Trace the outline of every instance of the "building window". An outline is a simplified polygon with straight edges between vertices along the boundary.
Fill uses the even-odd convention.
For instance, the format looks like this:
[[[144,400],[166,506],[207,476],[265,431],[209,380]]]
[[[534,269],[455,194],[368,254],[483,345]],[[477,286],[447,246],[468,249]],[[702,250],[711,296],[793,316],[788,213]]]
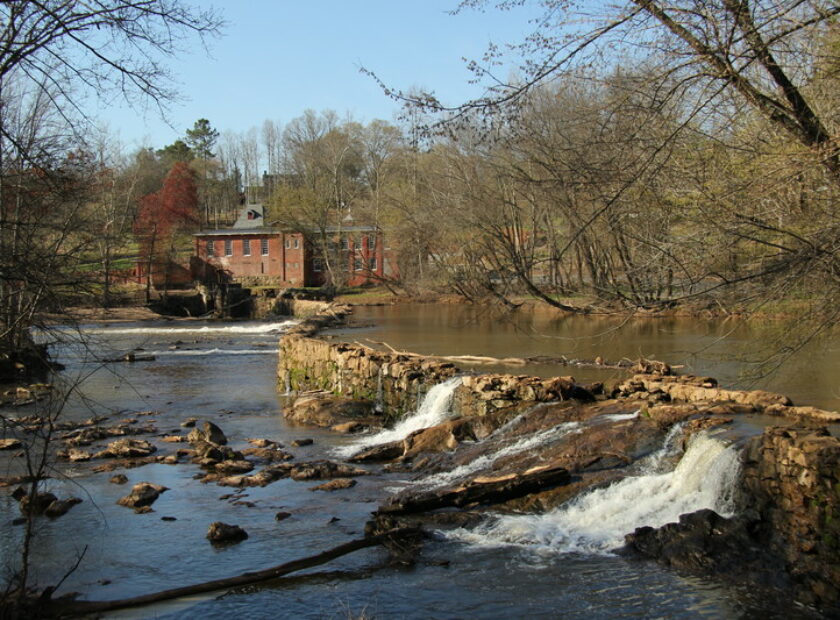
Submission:
[[[270,255],[269,254],[269,239],[267,238],[263,238],[259,241],[261,241],[261,255],[266,256]]]
[[[294,249],[299,249],[300,245],[299,238],[295,238],[294,241]]]
[[[243,239],[242,243],[243,245],[243,256],[251,256],[250,239]]]
[[[214,240],[207,240],[206,243],[206,253],[208,257],[214,257],[215,255],[215,249]]]
[[[354,249],[357,250],[361,250],[362,248],[362,242],[361,238],[355,238],[354,241]]]
[[[233,244],[231,239],[225,239],[224,242],[224,250],[225,256],[232,256],[233,254]]]
[[[322,272],[323,270],[323,259],[319,258],[314,258],[312,264],[312,268],[313,272]]]
[[[367,245],[368,249],[373,250],[376,246],[376,237],[375,233],[372,233],[367,236]]]
[[[374,272],[376,271],[377,267],[377,259],[374,257],[372,257],[368,259],[368,267],[369,271]]]
[[[347,237],[342,237],[341,242],[341,249],[344,250],[348,250],[349,248],[349,238]]]
[[[362,271],[363,269],[363,263],[362,259],[358,258],[354,260],[354,271]]]
[[[291,240],[287,237],[284,242],[284,246],[286,249],[290,249],[291,247]]]

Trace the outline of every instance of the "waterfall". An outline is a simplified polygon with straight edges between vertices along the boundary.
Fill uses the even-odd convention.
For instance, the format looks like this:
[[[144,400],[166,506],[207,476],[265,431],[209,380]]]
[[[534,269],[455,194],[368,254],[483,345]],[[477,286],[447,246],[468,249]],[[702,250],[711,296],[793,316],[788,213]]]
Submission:
[[[416,412],[398,422],[394,427],[360,439],[348,445],[338,448],[335,452],[338,456],[349,457],[363,449],[373,446],[403,439],[413,432],[436,425],[446,420],[451,414],[451,402],[454,391],[461,383],[461,377],[454,377],[432,387],[421,401]]]
[[[484,545],[518,544],[562,552],[605,553],[622,545],[626,534],[642,526],[658,527],[670,522],[676,522],[681,514],[708,508],[730,517],[735,508],[733,493],[739,470],[738,450],[702,432],[693,437],[682,459],[672,471],[657,473],[657,462],[651,462],[645,470],[652,473],[623,479],[607,487],[591,490],[559,508],[541,515],[504,516],[473,531],[455,530],[448,535],[461,541]],[[666,458],[668,450],[663,448],[653,460]]]
[[[379,367],[377,375],[376,397],[374,410],[378,413],[382,413],[384,410],[383,376],[386,367],[383,365]]]
[[[435,488],[447,486],[483,469],[491,468],[496,461],[502,458],[518,454],[538,447],[550,442],[555,441],[572,432],[580,432],[581,424],[577,422],[566,422],[519,439],[509,443],[495,452],[481,455],[469,462],[458,466],[451,470],[438,473],[416,480],[414,484],[422,487]]]

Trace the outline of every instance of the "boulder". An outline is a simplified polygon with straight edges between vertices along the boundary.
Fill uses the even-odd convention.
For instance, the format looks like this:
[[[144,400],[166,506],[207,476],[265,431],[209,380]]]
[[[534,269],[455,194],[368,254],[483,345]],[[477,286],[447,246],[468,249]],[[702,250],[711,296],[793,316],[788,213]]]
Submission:
[[[462,418],[455,420],[450,420],[435,426],[417,431],[408,436],[404,441],[403,457],[407,459],[424,452],[438,452],[454,450],[463,440],[476,440],[469,418]]]
[[[203,426],[203,430],[198,428],[193,428],[187,436],[187,441],[193,444],[197,444],[206,442],[218,446],[223,446],[227,444],[227,439],[223,431],[216,425],[206,420]]]
[[[210,525],[206,537],[212,543],[216,544],[235,543],[247,539],[248,535],[246,531],[237,525],[232,525],[217,521]]]
[[[123,474],[116,474],[109,479],[109,482],[115,484],[124,484],[128,482],[127,476]]]
[[[44,514],[48,507],[58,499],[54,494],[47,492],[38,492],[31,501],[29,494],[24,494],[19,501],[19,506],[20,510],[24,515],[29,514],[37,515]]]
[[[63,500],[55,500],[49,504],[43,513],[48,517],[53,518],[57,518],[65,514],[74,506],[82,502],[83,500],[77,497],[73,497]]]
[[[314,395],[309,395],[298,398],[292,405],[284,411],[284,417],[293,422],[328,428],[351,422],[366,424],[376,424],[377,420],[374,416],[374,403],[368,400],[340,397],[325,393]]]
[[[134,485],[130,494],[118,500],[117,504],[133,508],[149,506],[156,501],[160,494],[169,489],[163,486],[147,482],[141,482]]]
[[[275,446],[271,447],[266,447],[262,448],[258,447],[244,449],[242,452],[243,455],[255,458],[267,463],[280,462],[290,460],[294,458],[294,455]]]
[[[291,441],[291,447],[303,447],[311,445],[314,443],[314,440],[307,438],[302,438]]]

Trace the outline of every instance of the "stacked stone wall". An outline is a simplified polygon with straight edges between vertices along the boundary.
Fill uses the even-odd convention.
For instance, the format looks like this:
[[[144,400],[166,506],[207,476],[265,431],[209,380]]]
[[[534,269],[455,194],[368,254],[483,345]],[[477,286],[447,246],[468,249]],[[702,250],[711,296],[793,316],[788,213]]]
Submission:
[[[840,596],[840,441],[825,429],[812,430],[797,428],[770,427],[750,442],[745,450],[742,474],[743,485],[752,508],[756,509],[766,527],[767,543],[785,558],[792,578],[798,586],[800,599],[839,612]]]

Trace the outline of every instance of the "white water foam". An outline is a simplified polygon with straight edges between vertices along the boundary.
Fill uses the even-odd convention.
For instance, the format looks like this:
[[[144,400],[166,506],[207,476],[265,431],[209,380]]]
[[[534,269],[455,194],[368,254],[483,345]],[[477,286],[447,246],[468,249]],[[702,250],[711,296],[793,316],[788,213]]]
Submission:
[[[201,334],[220,335],[228,334],[235,335],[244,335],[251,334],[255,335],[281,333],[297,323],[294,319],[280,322],[241,325],[207,326],[209,325],[189,327],[185,326],[171,327],[162,327],[158,326],[152,327],[87,327],[82,330],[87,333],[123,335],[150,335]]]
[[[336,455],[347,458],[366,448],[403,439],[413,432],[439,424],[447,419],[451,414],[451,402],[454,391],[461,383],[461,377],[454,377],[432,387],[426,394],[415,413],[399,422],[391,429],[387,429],[373,435],[361,438],[348,445],[334,449]]]
[[[473,544],[494,546],[510,544],[531,546],[544,551],[604,554],[622,545],[626,534],[642,526],[659,527],[670,522],[676,522],[681,514],[708,508],[729,517],[735,509],[733,494],[739,468],[738,451],[705,434],[699,434],[693,438],[684,456],[673,471],[626,478],[607,487],[587,492],[568,504],[542,515],[506,516],[473,531],[460,529],[447,534],[452,538]],[[662,450],[659,454],[665,455],[668,450]]]
[[[542,445],[551,441],[555,441],[572,432],[580,432],[580,422],[567,422],[519,439],[513,442],[494,453],[482,455],[468,463],[463,464],[451,470],[435,474],[416,480],[415,484],[422,487],[435,488],[447,486],[483,469],[491,467],[498,459],[524,452]]]
[[[223,355],[277,355],[280,350],[275,348],[257,349],[225,349],[213,348],[211,349],[184,349],[155,351],[143,352],[142,355],[151,355],[156,357],[177,356],[200,356]]]

